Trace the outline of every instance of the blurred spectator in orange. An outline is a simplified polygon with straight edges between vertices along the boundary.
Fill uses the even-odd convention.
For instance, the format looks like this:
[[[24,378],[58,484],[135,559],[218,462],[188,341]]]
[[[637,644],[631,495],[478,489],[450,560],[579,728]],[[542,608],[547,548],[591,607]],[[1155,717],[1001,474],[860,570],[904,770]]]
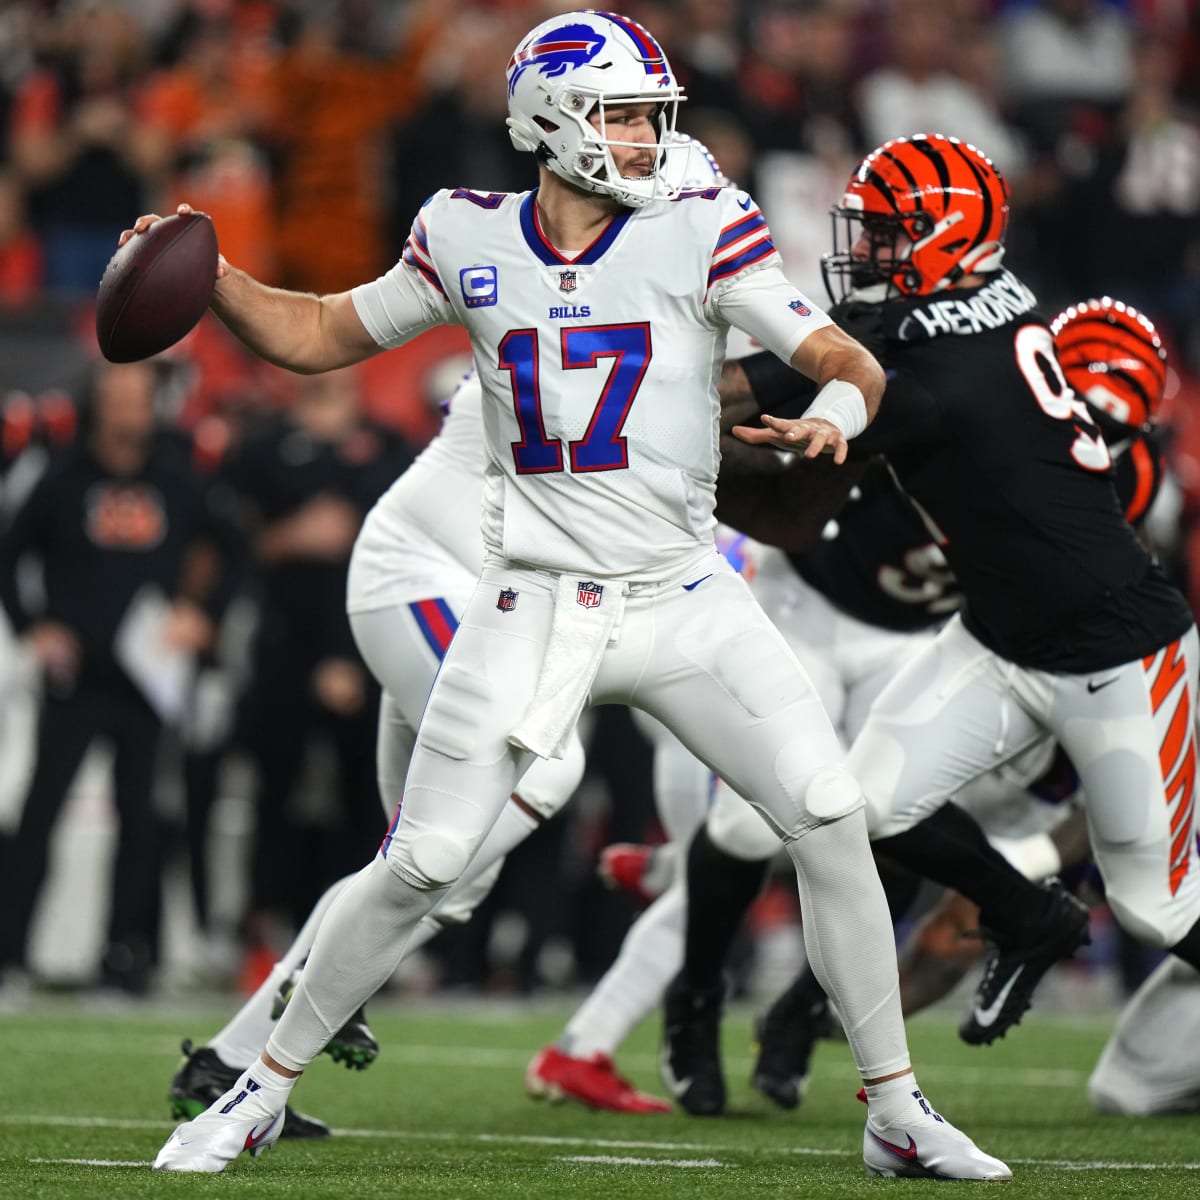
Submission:
[[[146,89],[143,111],[146,122],[161,133],[169,144],[171,172],[162,211],[171,211],[183,199],[211,216],[220,232],[221,250],[230,261],[269,282],[275,281],[272,198],[268,160],[258,141],[265,123],[268,104],[267,80],[271,65],[265,40],[243,36],[231,16],[207,17],[186,11],[172,35],[178,49],[178,61],[152,78]]]
[[[458,185],[489,191],[523,191],[529,184],[522,160],[505,137],[496,137],[507,116],[507,90],[503,69],[509,54],[528,27],[529,10],[468,6],[446,18],[423,63],[422,76],[428,91],[428,100],[396,128],[392,149],[391,179],[394,196],[394,222],[392,232],[392,258],[397,258],[419,207],[436,189]]]
[[[314,1],[302,10],[292,9],[284,33],[287,44],[272,74],[271,134],[277,165],[276,249],[282,286],[324,293],[339,292],[383,272],[393,260],[387,247],[386,130],[398,117],[411,111],[421,92],[418,64],[432,32],[432,18],[424,16],[404,31],[397,51],[388,58],[379,57],[382,38],[381,13],[367,0],[344,0],[337,4]]]
[[[24,193],[19,180],[11,170],[0,168],[0,308],[13,308],[27,303],[35,297],[42,284],[43,268],[41,247],[28,223]]]
[[[26,78],[15,96],[10,129],[10,150],[13,164],[30,189],[30,215],[43,243],[47,286],[68,290],[94,291],[130,214],[148,211],[151,187],[165,161],[164,139],[139,121],[138,92],[148,48],[137,23],[126,9],[111,0],[95,0],[67,9],[51,29],[50,60]]]

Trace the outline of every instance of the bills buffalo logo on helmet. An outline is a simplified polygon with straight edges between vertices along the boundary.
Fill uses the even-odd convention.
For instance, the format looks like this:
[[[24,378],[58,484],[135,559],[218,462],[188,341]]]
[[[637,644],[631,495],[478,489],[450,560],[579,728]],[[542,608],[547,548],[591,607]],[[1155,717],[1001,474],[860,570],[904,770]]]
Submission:
[[[509,77],[509,93],[511,97],[519,79],[526,70],[533,66],[546,77],[560,77],[570,69],[582,67],[593,59],[605,45],[606,39],[591,27],[581,24],[571,24],[554,29],[532,44],[514,54],[508,65]]]

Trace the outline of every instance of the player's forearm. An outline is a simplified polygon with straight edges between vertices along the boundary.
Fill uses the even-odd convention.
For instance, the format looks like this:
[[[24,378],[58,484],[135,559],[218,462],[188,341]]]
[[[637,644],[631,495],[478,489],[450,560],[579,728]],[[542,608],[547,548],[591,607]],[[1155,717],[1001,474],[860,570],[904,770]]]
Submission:
[[[265,360],[298,373],[311,374],[333,369],[346,364],[329,343],[324,331],[325,307],[323,299],[313,295],[268,287],[244,272],[232,267],[217,282],[211,303],[212,311],[243,343]]]
[[[878,361],[855,342],[848,345],[832,348],[821,355],[814,378],[820,389],[837,380],[856,386],[862,395],[866,410],[868,423],[873,420],[878,411],[886,384],[886,376]]]

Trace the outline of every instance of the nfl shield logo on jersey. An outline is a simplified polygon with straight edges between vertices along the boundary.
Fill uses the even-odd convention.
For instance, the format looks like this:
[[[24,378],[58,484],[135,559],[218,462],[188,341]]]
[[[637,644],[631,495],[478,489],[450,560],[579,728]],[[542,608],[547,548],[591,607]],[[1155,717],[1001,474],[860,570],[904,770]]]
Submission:
[[[593,582],[580,582],[577,591],[577,602],[584,607],[596,607],[600,605],[602,598],[603,586]]]
[[[501,611],[508,612],[515,610],[517,600],[519,593],[511,589],[501,589],[499,595],[496,607]]]
[[[561,292],[568,293],[573,292],[577,286],[577,272],[573,270],[568,271],[564,270],[559,273],[560,281],[559,286]]]

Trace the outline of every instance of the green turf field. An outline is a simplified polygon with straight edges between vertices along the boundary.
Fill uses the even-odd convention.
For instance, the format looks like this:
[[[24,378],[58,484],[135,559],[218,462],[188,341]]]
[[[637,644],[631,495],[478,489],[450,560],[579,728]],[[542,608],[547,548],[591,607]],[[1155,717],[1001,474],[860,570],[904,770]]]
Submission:
[[[256,1161],[244,1157],[218,1178],[152,1174],[148,1165],[171,1127],[163,1099],[181,1036],[202,1038],[223,1020],[223,1008],[191,1009],[172,1015],[163,1007],[106,1014],[64,1000],[0,1018],[0,1198],[221,1197],[364,1200],[375,1197],[604,1198],[727,1200],[756,1197],[914,1196],[951,1185],[866,1179],[859,1156],[864,1117],[845,1045],[822,1046],[805,1106],[794,1114],[780,1113],[749,1089],[749,1014],[736,1011],[727,1022],[725,1048],[731,1088],[731,1115],[704,1121],[678,1116],[625,1117],[533,1102],[523,1092],[522,1071],[531,1054],[560,1029],[566,1008],[375,1006],[371,1020],[385,1047],[380,1060],[364,1074],[352,1074],[322,1058],[296,1091],[297,1105],[331,1121],[338,1136],[320,1143],[283,1143]],[[921,1080],[936,1104],[1015,1170],[1009,1197],[1088,1198],[1152,1196],[1159,1200],[1200,1196],[1200,1116],[1139,1120],[1096,1116],[1087,1105],[1082,1087],[1108,1027],[1101,1019],[1036,1015],[991,1051],[962,1046],[945,1014],[917,1018],[910,1029]],[[643,1088],[659,1091],[654,1067],[657,1027],[649,1021],[627,1045],[620,1064]]]

